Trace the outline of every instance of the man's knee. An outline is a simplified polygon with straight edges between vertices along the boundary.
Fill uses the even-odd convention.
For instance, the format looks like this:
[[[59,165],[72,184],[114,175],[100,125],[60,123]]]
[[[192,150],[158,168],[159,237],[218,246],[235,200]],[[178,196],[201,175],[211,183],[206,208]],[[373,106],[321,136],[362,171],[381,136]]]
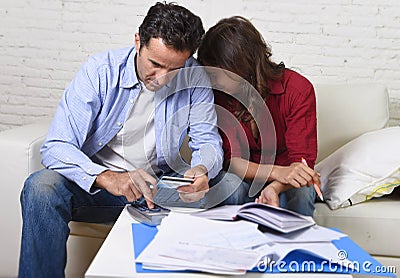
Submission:
[[[215,188],[209,191],[214,191],[219,193],[213,193],[220,197],[219,205],[232,204],[242,204],[251,201],[248,195],[249,191],[250,185],[244,181],[236,175],[232,173],[226,172],[222,172],[217,177],[218,181],[213,187]]]
[[[231,192],[239,191],[244,192],[245,190],[243,187],[243,180],[241,179],[236,175],[232,173],[226,172],[224,178],[224,185],[228,188],[229,188]],[[246,182],[245,185],[247,185]]]
[[[32,173],[25,181],[23,189],[21,193],[21,203],[28,202],[44,202],[50,199],[52,194],[56,193],[58,187],[63,184],[65,178],[54,170],[44,169],[39,171]]]
[[[216,178],[214,178],[211,182],[210,186],[216,188],[222,189],[226,192],[230,194],[242,189],[242,185],[243,181],[236,175],[232,173],[221,171]]]

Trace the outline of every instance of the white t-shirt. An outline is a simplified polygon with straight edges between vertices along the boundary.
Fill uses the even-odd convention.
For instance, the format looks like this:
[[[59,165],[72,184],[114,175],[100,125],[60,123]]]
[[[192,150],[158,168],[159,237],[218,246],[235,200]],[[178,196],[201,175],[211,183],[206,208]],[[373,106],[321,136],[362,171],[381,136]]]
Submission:
[[[141,168],[150,173],[160,171],[157,167],[156,144],[155,136],[154,115],[155,108],[154,99],[154,92],[149,90],[141,83],[142,88],[125,122],[123,127],[117,135],[99,152],[94,156],[96,161],[114,171],[131,171]]]

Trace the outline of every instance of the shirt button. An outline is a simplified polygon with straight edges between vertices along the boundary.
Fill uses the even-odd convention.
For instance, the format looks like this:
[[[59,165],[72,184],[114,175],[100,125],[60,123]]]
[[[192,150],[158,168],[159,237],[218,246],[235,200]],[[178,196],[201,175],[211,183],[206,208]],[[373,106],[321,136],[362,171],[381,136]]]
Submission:
[[[104,143],[100,142],[99,141],[98,146],[102,146],[103,144]]]
[[[121,122],[118,122],[117,125],[118,126],[120,127],[122,124]]]
[[[131,103],[135,102],[134,101],[132,98],[128,101]]]
[[[82,179],[85,180],[86,180],[86,176],[83,176]]]

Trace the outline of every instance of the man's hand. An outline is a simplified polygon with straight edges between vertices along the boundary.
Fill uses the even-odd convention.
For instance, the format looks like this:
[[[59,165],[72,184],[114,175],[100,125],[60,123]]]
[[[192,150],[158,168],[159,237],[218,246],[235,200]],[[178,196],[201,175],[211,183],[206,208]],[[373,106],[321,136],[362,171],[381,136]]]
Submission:
[[[194,182],[190,185],[182,186],[177,189],[179,193],[181,199],[185,202],[194,202],[199,200],[205,196],[205,193],[209,191],[209,186],[208,182],[209,180],[207,174],[207,168],[201,164],[190,169],[185,172],[184,177],[190,178],[194,178]]]
[[[289,184],[294,188],[298,188],[306,186],[310,186],[314,183],[319,186],[321,184],[319,174],[315,171],[307,166],[299,162],[295,162],[288,166],[278,166],[274,165],[271,174],[270,178],[278,181],[284,184]]]
[[[95,186],[106,190],[110,193],[116,196],[125,196],[130,203],[144,196],[146,200],[147,204],[149,208],[154,208],[153,197],[156,194],[150,189],[149,184],[153,185],[155,189],[156,187],[157,180],[142,169],[139,169],[134,171],[128,172],[114,172],[109,170],[101,173],[97,177],[95,181]]]

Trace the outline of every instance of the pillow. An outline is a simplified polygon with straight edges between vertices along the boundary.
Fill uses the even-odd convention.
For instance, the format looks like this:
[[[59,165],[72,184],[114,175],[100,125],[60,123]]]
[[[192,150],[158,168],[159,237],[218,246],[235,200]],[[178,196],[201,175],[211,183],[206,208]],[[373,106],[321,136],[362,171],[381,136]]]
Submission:
[[[392,127],[366,133],[346,144],[316,165],[315,169],[321,174],[322,190],[323,196],[326,202],[331,209],[335,209],[348,206],[369,200],[375,197],[379,197],[392,192],[394,188],[400,185],[400,127]]]

